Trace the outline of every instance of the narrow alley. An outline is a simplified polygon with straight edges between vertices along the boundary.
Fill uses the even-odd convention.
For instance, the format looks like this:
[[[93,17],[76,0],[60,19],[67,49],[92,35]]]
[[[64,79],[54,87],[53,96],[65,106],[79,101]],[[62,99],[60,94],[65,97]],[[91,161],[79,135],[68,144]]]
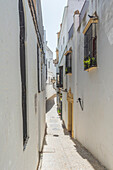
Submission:
[[[47,134],[45,138],[43,153],[42,153],[40,165],[39,170],[105,170],[105,168],[88,152],[79,142],[75,141],[74,141],[70,138],[69,134],[64,127],[62,122],[56,110],[56,98],[54,98],[54,104],[52,108],[47,112],[46,116],[47,130]]]

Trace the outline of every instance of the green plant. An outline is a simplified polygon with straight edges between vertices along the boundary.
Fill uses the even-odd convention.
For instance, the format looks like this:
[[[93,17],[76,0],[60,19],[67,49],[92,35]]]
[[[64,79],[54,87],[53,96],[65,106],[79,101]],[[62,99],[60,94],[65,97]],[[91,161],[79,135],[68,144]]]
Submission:
[[[86,60],[84,60],[84,69],[86,69],[90,67],[91,63],[91,59],[89,58]]]
[[[66,66],[65,72],[67,73],[68,70]]]
[[[94,57],[92,57],[92,65],[95,66],[96,66],[96,58]]]
[[[62,110],[58,109],[58,113],[61,113],[61,111]]]

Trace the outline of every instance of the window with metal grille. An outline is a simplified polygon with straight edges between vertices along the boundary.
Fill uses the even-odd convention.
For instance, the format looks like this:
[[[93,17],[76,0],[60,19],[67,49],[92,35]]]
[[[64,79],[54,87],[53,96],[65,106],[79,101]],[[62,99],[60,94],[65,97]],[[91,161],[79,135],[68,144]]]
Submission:
[[[63,87],[63,66],[60,66],[59,69],[59,87]]]
[[[48,61],[48,67],[50,70],[50,61]]]
[[[72,53],[71,52],[66,55],[66,59],[65,72],[67,74],[72,73]]]
[[[73,23],[68,33],[68,40],[69,40],[73,37],[74,27],[74,23]]]
[[[89,69],[93,67],[97,67],[97,25],[96,23],[92,23],[86,32],[84,36],[84,70],[85,70]]]
[[[27,106],[26,99],[26,66],[25,51],[25,24],[24,11],[23,4],[22,0],[19,0],[19,12],[20,28],[20,63],[21,77],[22,93],[22,106],[23,122],[23,144],[25,144],[27,139],[27,108],[26,104]]]
[[[56,73],[56,85],[58,88],[60,83],[59,80],[59,73]]]
[[[40,94],[41,89],[40,88],[40,66],[39,53],[39,47],[37,43],[37,74],[38,78],[37,76],[38,86],[38,91]]]

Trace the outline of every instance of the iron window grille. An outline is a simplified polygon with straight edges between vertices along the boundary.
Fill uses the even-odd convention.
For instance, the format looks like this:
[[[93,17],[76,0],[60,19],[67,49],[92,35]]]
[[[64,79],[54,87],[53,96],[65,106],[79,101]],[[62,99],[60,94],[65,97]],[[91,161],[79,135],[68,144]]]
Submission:
[[[59,87],[62,88],[63,88],[63,66],[60,66],[59,69]]]
[[[40,67],[39,54],[39,47],[37,43],[37,76],[38,86],[38,90],[39,94],[41,90],[40,87]]]
[[[19,13],[20,29],[20,66],[21,76],[22,92],[22,107],[23,123],[23,145],[25,146],[28,136],[27,138],[27,108],[26,104],[27,106],[26,100],[27,96],[26,95],[26,66],[25,62],[26,64],[25,53],[25,23],[24,12],[23,1],[21,0],[19,0]]]
[[[85,0],[84,4],[81,10],[79,17],[79,25],[80,25],[85,15],[88,10],[89,4],[89,0]]]
[[[59,73],[56,73],[56,85],[58,89],[60,83],[59,80]]]
[[[93,67],[97,67],[97,25],[96,23],[92,23],[86,32],[84,36],[84,70],[87,70]]]
[[[66,63],[65,70],[65,74],[69,74],[72,73],[72,53],[71,52],[67,54],[66,57]]]
[[[73,23],[68,33],[68,40],[69,40],[73,37],[74,27],[74,23]]]

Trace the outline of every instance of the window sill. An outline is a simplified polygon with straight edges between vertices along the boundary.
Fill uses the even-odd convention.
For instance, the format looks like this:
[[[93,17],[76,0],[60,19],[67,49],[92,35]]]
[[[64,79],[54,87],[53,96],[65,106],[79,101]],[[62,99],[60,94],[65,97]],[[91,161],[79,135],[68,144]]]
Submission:
[[[66,73],[66,75],[72,75],[72,73]]]
[[[95,65],[94,67],[90,67],[90,68],[84,70],[84,71],[88,71],[88,72],[97,68]]]

